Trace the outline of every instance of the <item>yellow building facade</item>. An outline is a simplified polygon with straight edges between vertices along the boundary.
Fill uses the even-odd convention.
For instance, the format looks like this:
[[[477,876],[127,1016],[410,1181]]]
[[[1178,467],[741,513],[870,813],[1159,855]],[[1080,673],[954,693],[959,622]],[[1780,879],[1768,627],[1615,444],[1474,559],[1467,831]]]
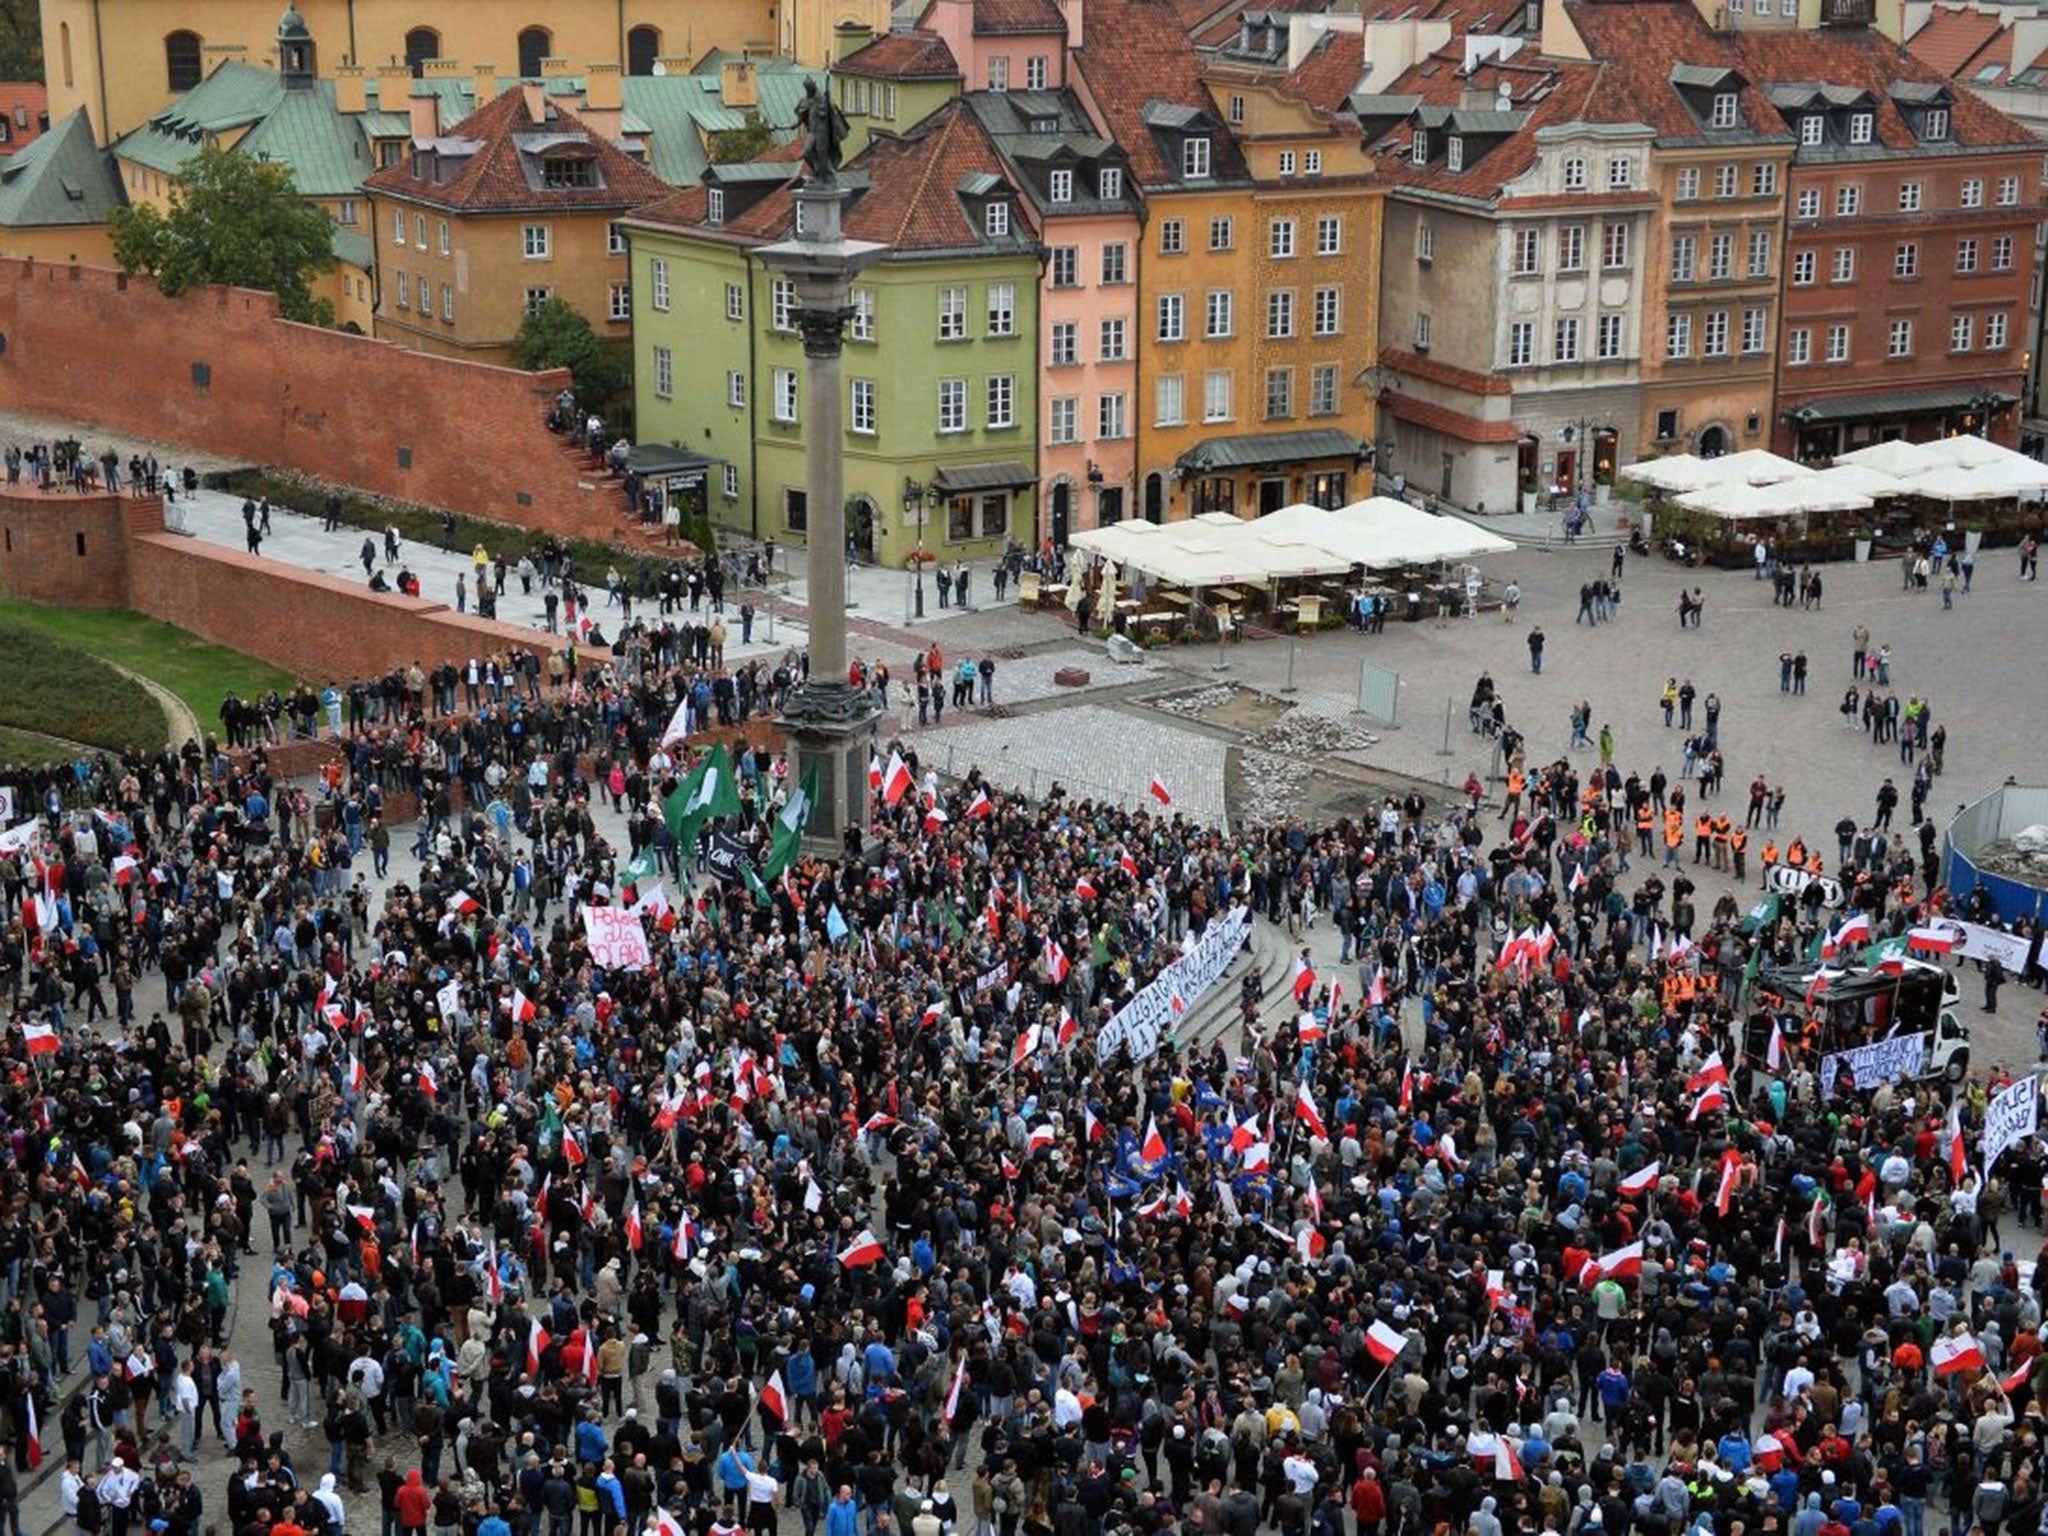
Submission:
[[[393,0],[305,0],[300,10],[321,47],[315,64],[323,76],[346,64],[372,68],[396,61],[421,72],[429,58],[487,62],[503,74],[539,78],[548,59],[567,61],[578,72],[602,62],[630,74],[685,71],[712,51],[782,55],[819,67],[831,61],[835,29],[847,23],[885,33],[890,25],[888,0],[616,0],[615,5],[503,5],[480,0],[453,0],[427,9]],[[227,59],[276,67],[279,0],[209,0],[203,5],[164,5],[158,0],[43,0],[41,19],[52,122],[83,106],[105,142],[135,129]]]

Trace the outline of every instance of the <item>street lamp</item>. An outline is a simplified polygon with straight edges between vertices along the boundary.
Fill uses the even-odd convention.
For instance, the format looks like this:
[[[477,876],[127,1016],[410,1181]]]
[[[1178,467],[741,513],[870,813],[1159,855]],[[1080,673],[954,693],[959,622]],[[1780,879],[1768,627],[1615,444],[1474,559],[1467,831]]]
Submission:
[[[906,520],[914,525],[916,543],[912,561],[915,619],[922,620],[925,616],[924,557],[923,527],[925,519],[924,510],[927,505],[936,505],[941,494],[936,485],[926,486],[906,476],[903,499]]]
[[[1991,415],[2002,403],[2001,397],[1988,387],[1981,387],[1970,397],[1969,406],[1976,419],[1978,435],[1988,439],[1990,434]]]
[[[1598,437],[1602,434],[1611,434],[1619,431],[1611,417],[1598,419],[1581,416],[1563,426],[1560,432],[1561,441],[1569,448],[1576,444],[1581,462],[1590,469],[1590,473],[1575,466],[1573,492],[1578,493],[1589,478],[1597,484],[1599,471],[1598,458]]]

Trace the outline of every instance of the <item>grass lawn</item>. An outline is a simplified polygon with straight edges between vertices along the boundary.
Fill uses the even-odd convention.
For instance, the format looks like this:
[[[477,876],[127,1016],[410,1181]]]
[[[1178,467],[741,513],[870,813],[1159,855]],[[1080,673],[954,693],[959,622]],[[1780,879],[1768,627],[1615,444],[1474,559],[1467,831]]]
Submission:
[[[36,763],[74,759],[80,750],[77,744],[63,739],[9,726],[0,726],[0,763]]]
[[[0,598],[0,634],[11,640],[24,632],[115,662],[155,681],[192,708],[202,727],[217,722],[222,694],[230,688],[246,699],[273,689],[288,690],[295,681],[286,671],[133,611],[52,607]],[[97,742],[96,738],[44,718],[30,718],[0,704],[0,721],[73,739]],[[19,676],[27,670],[18,661],[6,670]],[[160,707],[143,695],[153,712],[161,716]],[[159,744],[167,728],[159,728],[154,745]]]

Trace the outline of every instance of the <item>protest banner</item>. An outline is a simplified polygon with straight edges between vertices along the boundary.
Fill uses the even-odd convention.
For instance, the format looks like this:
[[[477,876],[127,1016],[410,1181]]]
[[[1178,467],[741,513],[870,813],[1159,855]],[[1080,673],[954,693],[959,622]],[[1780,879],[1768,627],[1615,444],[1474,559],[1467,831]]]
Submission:
[[[631,969],[648,967],[652,962],[652,956],[639,917],[624,909],[586,905],[581,907],[581,915],[594,963],[606,969]]]
[[[1829,1054],[1823,1058],[1821,1066],[1821,1091],[1824,1097],[1832,1094],[1839,1075],[1846,1069],[1856,1090],[1869,1091],[1885,1083],[1916,1077],[1924,1070],[1931,1039],[1929,1034],[1923,1032],[1890,1037],[1845,1051]]]
[[[1950,918],[1936,918],[1924,925],[1927,929],[1947,936],[1954,947],[1949,953],[1952,960],[1986,960],[1997,957],[2015,981],[2024,975],[2032,948],[2032,939],[1979,924]]]
[[[713,834],[706,855],[707,869],[720,882],[732,883],[741,881],[741,867],[748,859],[746,846],[739,838],[721,828]]]
[[[1991,1099],[1987,1105],[1983,1137],[1983,1168],[1987,1175],[2003,1153],[2038,1131],[2040,1080],[2038,1074],[2031,1074],[2016,1081]]]
[[[1133,1062],[1143,1062],[1156,1053],[1162,1034],[1222,976],[1249,934],[1250,918],[1247,909],[1237,908],[1211,924],[1190,951],[1168,966],[1107,1023],[1094,1041],[1098,1059],[1107,1061],[1122,1049]]]
[[[1809,886],[1819,884],[1821,904],[1831,909],[1839,908],[1844,904],[1845,894],[1840,883],[1831,877],[1817,876],[1805,869],[1785,864],[1772,866],[1768,873],[1769,887],[1789,898],[1798,898]]]

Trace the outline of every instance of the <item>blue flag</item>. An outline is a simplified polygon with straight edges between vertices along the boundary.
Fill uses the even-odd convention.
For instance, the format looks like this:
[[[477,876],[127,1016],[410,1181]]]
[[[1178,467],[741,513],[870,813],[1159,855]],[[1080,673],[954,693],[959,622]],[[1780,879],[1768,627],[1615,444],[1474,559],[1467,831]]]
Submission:
[[[836,903],[828,911],[826,922],[826,929],[829,940],[835,944],[846,936],[849,931],[848,925]]]

